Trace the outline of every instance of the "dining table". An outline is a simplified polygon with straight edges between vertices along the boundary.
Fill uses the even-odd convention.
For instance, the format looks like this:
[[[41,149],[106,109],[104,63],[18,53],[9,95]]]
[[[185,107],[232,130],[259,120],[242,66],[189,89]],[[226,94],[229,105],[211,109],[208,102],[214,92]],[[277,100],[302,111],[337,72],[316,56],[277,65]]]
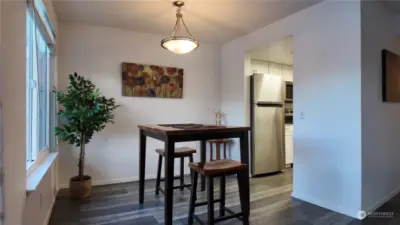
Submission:
[[[164,217],[166,225],[173,225],[173,193],[174,189],[173,185],[174,181],[174,155],[175,143],[182,142],[200,141],[200,162],[206,162],[206,141],[215,139],[238,138],[240,145],[240,161],[245,164],[249,165],[249,152],[248,133],[251,127],[243,126],[207,125],[208,124],[188,123],[183,123],[181,124],[169,124],[147,125],[138,125],[140,135],[139,142],[139,203],[144,204],[145,171],[146,165],[146,138],[150,137],[164,142],[165,156],[165,173],[164,180],[165,184],[164,205]],[[248,196],[243,199],[250,199],[249,174],[249,166],[246,169],[247,170],[245,179],[243,179],[245,193],[240,193]],[[242,202],[242,210],[250,213],[250,201]],[[205,178],[201,177],[201,190],[205,191]]]

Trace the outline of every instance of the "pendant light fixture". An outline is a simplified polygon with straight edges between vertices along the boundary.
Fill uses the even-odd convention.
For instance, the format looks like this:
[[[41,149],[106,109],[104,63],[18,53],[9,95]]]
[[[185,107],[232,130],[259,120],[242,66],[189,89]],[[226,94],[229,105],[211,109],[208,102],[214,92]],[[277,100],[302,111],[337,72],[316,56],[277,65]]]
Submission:
[[[184,1],[175,1],[174,0],[173,5],[177,7],[177,10],[176,15],[177,19],[172,33],[170,37],[166,38],[164,38],[161,42],[161,46],[166,49],[174,53],[179,54],[185,54],[190,52],[197,48],[199,46],[199,42],[193,38],[193,37],[189,31],[183,19],[182,12],[181,14],[181,9],[184,5]],[[187,33],[187,36],[180,36],[179,32],[181,27],[181,23],[185,29]]]

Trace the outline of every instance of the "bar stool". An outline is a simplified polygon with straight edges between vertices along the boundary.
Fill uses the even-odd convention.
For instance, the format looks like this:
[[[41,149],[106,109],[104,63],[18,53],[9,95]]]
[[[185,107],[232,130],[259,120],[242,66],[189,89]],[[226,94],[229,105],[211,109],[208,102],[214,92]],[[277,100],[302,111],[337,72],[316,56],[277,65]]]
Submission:
[[[175,186],[174,189],[180,189],[182,192],[185,187],[187,188],[191,187],[191,184],[185,184],[184,181],[184,158],[188,157],[190,162],[193,162],[193,154],[196,153],[196,150],[192,148],[186,147],[182,147],[178,148],[175,148],[174,153],[174,158],[180,158],[180,176],[174,177],[174,179],[180,179],[180,184],[179,186]],[[157,173],[156,186],[155,194],[158,195],[160,190],[164,195],[164,191],[160,186],[160,182],[165,180],[161,179],[161,175],[162,161],[163,157],[165,157],[165,150],[163,149],[156,149],[155,151],[159,154],[158,165]]]
[[[220,148],[222,143],[223,149],[224,160],[225,159],[227,159],[227,152],[226,150],[227,146],[231,141],[231,139],[217,139],[213,140],[207,140],[208,144],[209,142],[210,150],[210,161],[214,160],[213,157],[213,144],[215,144],[216,148],[216,160],[220,160],[221,158],[221,151],[220,153],[221,148]]]
[[[218,222],[224,221],[229,219],[236,218],[242,220],[245,225],[249,225],[249,195],[248,191],[241,180],[246,178],[245,173],[247,173],[247,165],[240,162],[228,159],[219,160],[202,163],[190,163],[189,166],[192,171],[192,185],[189,209],[188,224],[192,225],[193,219],[197,220],[200,224],[205,224],[199,217],[195,215],[195,207],[206,205],[208,205],[208,224],[213,225]],[[231,175],[236,173],[239,188],[239,192],[242,212],[236,213],[225,207],[225,197],[226,176]],[[197,198],[196,194],[197,188],[197,182],[199,173],[207,178],[207,201],[201,202],[196,202]],[[220,177],[220,199],[214,199],[214,193],[213,178]],[[214,219],[214,203],[216,203],[219,202],[219,217]],[[225,216],[225,212],[231,214]]]

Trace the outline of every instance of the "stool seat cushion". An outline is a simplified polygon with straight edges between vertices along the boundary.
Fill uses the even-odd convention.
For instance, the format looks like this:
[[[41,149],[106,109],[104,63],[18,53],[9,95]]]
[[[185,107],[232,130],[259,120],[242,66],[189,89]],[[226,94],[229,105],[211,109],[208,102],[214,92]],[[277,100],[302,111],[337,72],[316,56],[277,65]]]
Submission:
[[[189,156],[195,153],[196,153],[196,149],[191,148],[187,147],[179,147],[174,149],[174,157],[180,157]],[[165,156],[165,150],[163,149],[156,149],[156,152],[161,155],[164,156]]]
[[[240,162],[229,159],[224,159],[226,160],[219,160],[211,161],[203,163],[198,162],[189,164],[189,167],[199,173],[205,176],[212,175],[218,176],[219,175],[224,175],[222,174],[237,172],[246,168],[248,166],[247,165]]]

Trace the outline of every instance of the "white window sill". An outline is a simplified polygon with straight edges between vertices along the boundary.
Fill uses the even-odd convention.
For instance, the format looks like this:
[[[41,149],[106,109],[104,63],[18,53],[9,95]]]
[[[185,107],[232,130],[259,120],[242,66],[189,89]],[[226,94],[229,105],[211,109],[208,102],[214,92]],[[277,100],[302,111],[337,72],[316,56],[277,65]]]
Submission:
[[[29,173],[27,177],[26,188],[27,193],[34,192],[37,188],[43,178],[46,174],[50,167],[52,166],[58,155],[58,152],[54,152],[47,155],[32,172]]]
[[[26,166],[27,170],[27,174],[29,175],[30,171],[31,173],[32,168],[35,163],[35,161],[29,161],[31,162],[27,162]]]
[[[41,165],[44,160],[48,157],[50,152],[49,148],[46,147],[46,148],[40,151],[36,154],[36,160],[32,161],[27,164],[27,177],[29,177],[32,172],[36,170],[37,167]]]

